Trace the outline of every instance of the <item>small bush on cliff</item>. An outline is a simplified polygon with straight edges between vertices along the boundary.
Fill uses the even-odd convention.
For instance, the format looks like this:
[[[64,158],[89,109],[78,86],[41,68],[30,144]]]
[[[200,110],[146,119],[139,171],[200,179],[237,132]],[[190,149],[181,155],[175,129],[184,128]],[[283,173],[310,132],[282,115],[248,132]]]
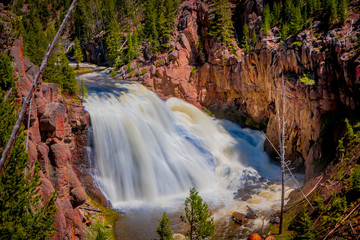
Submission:
[[[156,230],[156,231],[160,238],[160,240],[171,240],[174,238],[172,237],[173,233],[169,226],[170,221],[165,212],[164,211],[162,219],[159,220],[159,224]]]
[[[180,216],[181,222],[188,223],[190,228],[186,234],[190,240],[195,239],[204,239],[212,236],[215,229],[214,220],[211,216],[208,206],[198,194],[195,188],[190,188],[190,195],[185,201],[185,216]]]
[[[302,77],[299,79],[301,83],[304,83],[306,85],[311,85],[315,84],[315,82],[312,78],[311,80],[308,74],[304,74],[303,77]]]

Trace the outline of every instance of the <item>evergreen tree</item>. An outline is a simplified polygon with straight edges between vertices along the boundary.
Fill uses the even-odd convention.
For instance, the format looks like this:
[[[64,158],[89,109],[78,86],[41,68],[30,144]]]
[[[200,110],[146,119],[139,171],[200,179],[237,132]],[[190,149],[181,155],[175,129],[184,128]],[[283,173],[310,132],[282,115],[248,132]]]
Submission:
[[[204,239],[212,236],[215,229],[214,220],[211,216],[208,206],[198,194],[195,188],[191,188],[190,191],[190,195],[185,201],[185,216],[180,217],[181,221],[190,225],[190,229],[186,234],[190,240],[197,239]]]
[[[65,93],[66,92],[70,94],[70,95],[74,95],[78,90],[76,76],[73,69],[69,66],[69,62],[62,48],[59,43],[58,43],[56,48],[49,60],[47,67],[44,73],[42,78],[47,82],[57,83]]]
[[[315,11],[314,2],[316,0],[307,0],[306,5],[306,11],[308,16],[312,16]]]
[[[156,231],[160,238],[160,240],[173,240],[173,236],[172,238],[173,233],[171,229],[169,227],[170,220],[169,219],[167,216],[166,212],[164,212],[163,215],[162,219],[159,220],[159,223],[157,228]]]
[[[40,169],[40,165],[36,162],[32,174],[25,175],[25,170],[28,164],[28,154],[25,150],[23,128],[22,128],[11,151],[8,159],[0,177],[0,239],[33,239],[37,240],[44,239],[51,239],[55,232],[53,216],[56,212],[55,202],[56,198],[55,192],[48,201],[43,205],[41,203],[41,196],[39,195],[40,177],[39,173]],[[7,141],[17,117],[14,111],[13,103],[5,99],[0,96],[0,120],[1,126],[8,126],[10,127],[0,128],[0,156]]]
[[[264,30],[266,35],[268,35],[270,30],[270,20],[271,22],[270,9],[268,2],[265,6],[263,14],[263,20],[262,27]]]
[[[0,52],[0,92],[1,90],[1,89],[6,91],[8,90],[14,86],[14,82],[15,80],[13,76],[13,69],[11,60],[9,55],[7,54],[1,54]]]
[[[29,19],[24,18],[23,24],[25,29],[24,34],[24,55],[29,58],[30,61],[39,66],[41,63],[43,59],[46,50],[47,44],[47,40],[46,36],[39,19],[38,16],[34,15],[36,16],[29,17]]]
[[[325,1],[327,2],[327,10],[329,14],[329,24],[332,24],[333,22],[337,17],[337,5],[336,0],[329,0]]]
[[[310,217],[307,213],[305,209],[304,208],[299,217],[299,220],[295,227],[295,230],[296,234],[294,238],[294,240],[315,240],[317,237],[317,233],[312,225],[313,225],[313,223]]]
[[[158,46],[158,39],[157,20],[157,12],[156,5],[157,1],[153,0],[146,0],[144,4],[145,11],[144,12],[144,33],[151,46],[152,50],[156,50]]]
[[[289,33],[289,28],[288,24],[283,24],[283,27],[282,25],[280,36],[281,34],[281,39],[284,40],[286,39]]]
[[[273,5],[273,11],[271,13],[271,26],[274,26],[278,24],[281,20],[281,16],[282,2],[278,3],[275,1]]]
[[[300,32],[302,28],[302,24],[301,9],[300,7],[296,7],[292,9],[292,12],[290,22],[290,28],[289,30],[290,34],[296,34]]]
[[[340,20],[343,24],[348,16],[347,10],[348,6],[347,4],[347,0],[340,0],[339,3],[339,12],[338,10]]]
[[[77,82],[76,78],[76,74],[74,72],[73,68],[69,66],[69,62],[65,54],[63,49],[61,47],[60,52],[60,62],[61,74],[63,78],[62,83],[62,90],[65,92],[69,93],[70,95],[74,95],[78,90]]]
[[[171,37],[171,29],[167,23],[170,20],[163,15],[166,13],[164,8],[165,7],[161,6],[159,8],[159,15],[157,23],[157,27],[159,36],[159,47],[162,49],[168,49],[170,45],[169,46],[169,41]]]
[[[210,19],[209,35],[215,37],[220,40],[223,45],[229,46],[232,41],[233,41],[234,37],[234,35],[231,14],[232,16],[231,11],[228,0],[212,0],[209,19]]]
[[[255,46],[257,42],[257,37],[255,29],[253,29],[252,40],[253,46]]]
[[[80,90],[81,94],[81,98],[82,100],[87,98],[88,94],[88,91],[84,84],[83,79],[81,79]]]
[[[80,44],[78,38],[75,38],[75,47],[74,56],[76,60],[77,65],[76,68],[79,69],[80,67],[79,68],[79,63],[83,60],[83,56]]]
[[[247,24],[246,23],[243,27],[243,32],[242,47],[244,50],[245,54],[246,54],[250,51],[249,40],[249,29]]]
[[[110,59],[114,65],[116,67],[120,67],[118,66],[124,65],[124,60],[122,56],[123,47],[122,49],[122,47],[124,40],[119,28],[118,28],[116,23],[114,23],[111,29],[107,35],[106,38],[107,49],[109,54]]]

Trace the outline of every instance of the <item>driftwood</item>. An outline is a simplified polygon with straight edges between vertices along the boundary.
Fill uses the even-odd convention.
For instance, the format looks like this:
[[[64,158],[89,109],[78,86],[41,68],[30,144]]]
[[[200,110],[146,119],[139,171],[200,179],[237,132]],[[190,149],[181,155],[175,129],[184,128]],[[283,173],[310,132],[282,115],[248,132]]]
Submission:
[[[326,240],[328,236],[329,236],[333,233],[335,232],[335,231],[340,225],[342,223],[349,217],[350,217],[353,212],[360,206],[360,203],[358,203],[350,212],[350,213],[346,215],[344,219],[336,224],[334,228],[328,232],[328,234],[322,239],[325,240]]]
[[[99,213],[103,212],[100,210],[89,208],[79,206],[78,208],[82,209],[96,212],[101,212]]]
[[[51,54],[56,46],[56,44],[68,21],[77,1],[78,0],[73,0],[73,1],[57,33],[50,46],[48,47],[38,72],[34,78],[27,95],[22,105],[19,115],[9,139],[7,144],[2,154],[0,161],[0,174],[1,174],[4,166],[12,148],[15,142],[20,126],[23,121],[25,113],[32,98],[35,90],[41,83],[41,77],[48,63]]]
[[[252,214],[257,218],[259,218],[258,214],[251,208],[247,205],[247,207],[250,213]]]
[[[12,93],[12,88],[6,93],[5,98],[6,99],[10,97]]]

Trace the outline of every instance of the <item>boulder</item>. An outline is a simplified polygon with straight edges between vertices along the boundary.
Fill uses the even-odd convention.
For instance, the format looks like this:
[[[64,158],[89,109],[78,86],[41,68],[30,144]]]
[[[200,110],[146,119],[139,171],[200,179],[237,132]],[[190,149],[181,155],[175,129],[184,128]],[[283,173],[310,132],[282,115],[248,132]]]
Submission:
[[[236,223],[242,225],[246,224],[248,221],[245,215],[241,213],[237,212],[233,212],[232,215],[232,220]]]
[[[65,124],[67,121],[66,109],[65,106],[59,103],[55,102],[52,102],[48,104],[47,103],[44,114],[41,116],[40,121],[40,129],[41,131],[46,133],[46,137],[55,137],[61,140],[64,138],[65,134]]]

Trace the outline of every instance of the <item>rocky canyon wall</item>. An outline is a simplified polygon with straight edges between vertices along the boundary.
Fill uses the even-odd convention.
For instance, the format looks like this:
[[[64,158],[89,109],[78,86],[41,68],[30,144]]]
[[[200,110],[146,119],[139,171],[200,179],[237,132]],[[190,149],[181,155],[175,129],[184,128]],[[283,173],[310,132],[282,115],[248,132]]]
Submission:
[[[89,125],[89,117],[82,107],[70,103],[71,99],[67,99],[61,95],[61,89],[57,84],[51,83],[42,83],[36,90],[34,97],[31,104],[32,109],[30,115],[29,139],[28,143],[29,159],[29,168],[31,169],[37,159],[42,167],[40,174],[42,183],[40,187],[40,192],[46,202],[55,190],[58,196],[55,204],[58,210],[54,218],[55,222],[56,232],[54,239],[84,239],[83,223],[84,217],[77,207],[83,204],[86,200],[86,193],[92,195],[98,191],[93,185],[87,162],[85,160],[85,151],[88,123]],[[17,98],[17,102],[21,104],[21,100],[27,95],[29,89],[33,78],[39,68],[31,63],[27,58],[23,57],[22,46],[22,40],[19,38],[11,49],[11,53],[14,58],[13,63],[15,74],[18,79],[16,86],[18,89]],[[27,112],[23,125],[27,126],[29,116]]]
[[[251,52],[245,55],[240,48],[236,49],[236,55],[206,35],[206,31],[209,25],[207,3],[199,1],[183,1],[174,38],[178,40],[171,43],[173,51],[157,56],[157,61],[145,63],[145,68],[149,71],[139,80],[165,98],[173,96],[185,99],[199,107],[205,106],[215,113],[226,112],[231,115],[238,115],[243,118],[250,118],[257,123],[261,122],[266,124],[266,134],[277,147],[278,131],[276,113],[277,108],[281,109],[281,73],[285,79],[286,156],[298,167],[305,166],[307,180],[319,174],[316,166],[333,146],[324,146],[323,141],[325,137],[332,138],[330,142],[335,143],[340,126],[326,125],[330,120],[345,114],[355,114],[359,104],[358,90],[360,83],[355,73],[360,63],[356,47],[356,40],[359,35],[359,17],[355,14],[349,16],[355,19],[350,30],[350,23],[327,32],[322,31],[318,22],[314,22],[314,27],[286,40],[281,43],[277,40],[263,42],[259,41]],[[244,6],[236,7],[237,18],[248,23],[251,30],[259,27],[257,23],[261,17],[263,1],[249,1]],[[203,43],[207,60],[203,63],[199,63],[199,40]],[[305,73],[316,82],[310,85],[298,81]],[[278,29],[274,28],[266,38],[263,33],[259,34],[262,39],[279,37]],[[268,151],[273,154],[271,148],[267,146]],[[352,30],[351,35],[347,35]]]

